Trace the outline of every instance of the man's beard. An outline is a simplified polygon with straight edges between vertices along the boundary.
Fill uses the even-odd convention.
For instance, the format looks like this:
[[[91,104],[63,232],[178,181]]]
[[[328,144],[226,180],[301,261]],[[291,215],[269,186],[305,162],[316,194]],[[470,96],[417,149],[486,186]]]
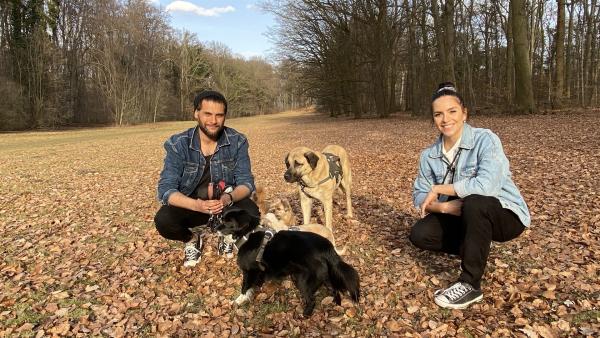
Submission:
[[[206,126],[199,122],[198,125],[199,129],[210,139],[214,141],[217,141],[221,135],[222,132],[224,128],[224,125],[220,126],[218,130],[215,132],[210,132],[206,127]]]

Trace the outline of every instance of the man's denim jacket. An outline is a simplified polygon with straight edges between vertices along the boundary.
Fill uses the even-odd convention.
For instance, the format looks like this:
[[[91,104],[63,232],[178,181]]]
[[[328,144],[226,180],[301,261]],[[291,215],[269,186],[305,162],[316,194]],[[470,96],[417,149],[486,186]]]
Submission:
[[[163,168],[158,183],[158,198],[163,205],[168,205],[168,200],[171,194],[178,191],[188,196],[195,190],[200,180],[206,164],[205,159],[201,152],[197,126],[178,134],[171,136],[164,144],[166,155]],[[248,141],[244,135],[231,128],[225,127],[219,139],[213,156],[210,161],[211,181],[215,183],[221,180],[225,181],[226,185],[235,186],[244,185],[254,192],[254,181],[251,171],[251,166],[248,151]]]
[[[454,174],[453,187],[460,199],[473,194],[496,197],[500,202],[502,206],[514,212],[525,226],[530,226],[530,216],[528,208],[518,189],[512,180],[507,157],[504,153],[500,138],[488,129],[474,128],[465,123],[459,148],[462,149],[456,165],[456,170]],[[415,207],[419,209],[427,194],[431,190],[431,186],[442,184],[443,177],[448,169],[448,162],[442,152],[443,143],[441,135],[436,142],[421,153],[418,176],[414,183],[413,200]],[[445,201],[448,196],[442,196],[439,201]]]

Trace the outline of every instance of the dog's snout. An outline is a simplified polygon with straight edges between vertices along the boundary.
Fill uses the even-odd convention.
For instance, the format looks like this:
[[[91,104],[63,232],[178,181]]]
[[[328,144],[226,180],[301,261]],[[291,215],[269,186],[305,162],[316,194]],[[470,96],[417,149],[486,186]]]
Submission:
[[[293,180],[293,176],[290,172],[289,170],[285,172],[284,177],[284,178],[287,182],[291,183],[295,180]]]

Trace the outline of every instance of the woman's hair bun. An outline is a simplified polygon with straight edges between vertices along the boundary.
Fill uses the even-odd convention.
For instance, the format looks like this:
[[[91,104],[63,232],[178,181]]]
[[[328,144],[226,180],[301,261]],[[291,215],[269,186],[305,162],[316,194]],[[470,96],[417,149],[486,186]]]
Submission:
[[[451,82],[442,82],[444,83],[440,83],[438,86],[437,92],[446,91],[451,91],[455,93],[457,93],[457,91],[455,85]]]
[[[461,104],[462,105],[464,106],[464,102],[462,97],[458,92],[453,82],[443,82],[438,85],[438,87],[435,91],[432,96],[431,102],[435,101],[438,98],[447,95],[457,97]]]

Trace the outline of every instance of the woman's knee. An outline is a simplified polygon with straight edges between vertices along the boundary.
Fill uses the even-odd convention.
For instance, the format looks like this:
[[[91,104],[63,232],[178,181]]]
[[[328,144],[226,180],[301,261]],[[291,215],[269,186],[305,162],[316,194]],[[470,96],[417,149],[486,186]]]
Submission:
[[[466,215],[475,214],[480,214],[488,210],[492,207],[494,203],[498,203],[497,199],[494,197],[479,195],[473,194],[475,195],[470,195],[463,198],[462,213],[463,215],[468,214]]]
[[[431,234],[429,230],[428,232],[428,227],[419,220],[412,228],[409,237],[410,242],[415,246],[419,248],[428,250],[432,241]]]

